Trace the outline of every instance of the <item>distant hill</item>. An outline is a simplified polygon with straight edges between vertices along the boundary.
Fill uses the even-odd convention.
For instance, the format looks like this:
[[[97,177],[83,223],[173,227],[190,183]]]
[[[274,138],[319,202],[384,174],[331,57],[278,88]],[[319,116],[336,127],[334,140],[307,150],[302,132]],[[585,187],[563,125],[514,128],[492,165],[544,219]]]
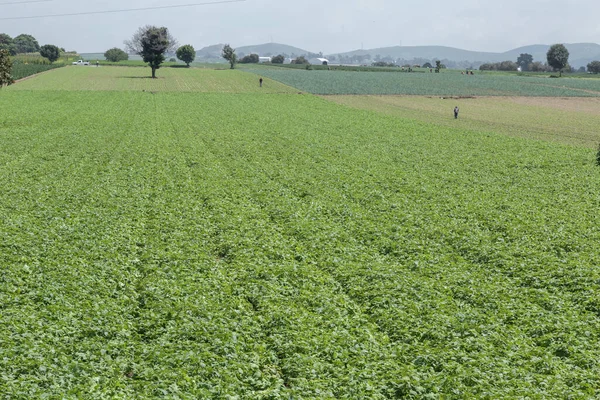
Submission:
[[[351,57],[357,55],[371,55],[374,59],[378,54],[381,58],[388,57],[406,60],[421,59],[434,60],[432,59],[449,60],[455,62],[470,62],[474,63],[493,62],[497,62],[509,60],[516,61],[517,57],[522,53],[528,53],[532,55],[535,61],[546,62],[546,54],[550,46],[539,44],[537,45],[525,46],[502,53],[469,51],[456,48],[441,46],[398,46],[363,50],[359,50],[343,53],[335,54],[335,56]],[[574,67],[586,66],[591,60],[600,60],[600,45],[593,43],[577,43],[573,44],[565,44],[570,53],[570,64]]]
[[[283,44],[273,43],[267,43],[265,44],[236,47],[236,54],[240,55],[257,54],[261,56],[268,56],[282,54],[286,54],[289,56],[293,55],[291,54],[300,55],[308,54],[308,51],[295,47]],[[196,52],[198,58],[213,59],[217,59],[221,58],[221,51],[224,45],[225,44],[216,44],[201,49]]]

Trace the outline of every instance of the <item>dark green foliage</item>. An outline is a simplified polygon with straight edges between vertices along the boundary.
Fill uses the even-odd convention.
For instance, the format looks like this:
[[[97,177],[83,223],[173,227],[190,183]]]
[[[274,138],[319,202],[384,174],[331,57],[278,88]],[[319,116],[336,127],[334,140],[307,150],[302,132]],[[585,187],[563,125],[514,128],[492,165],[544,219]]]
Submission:
[[[308,60],[303,56],[300,56],[292,60],[292,64],[303,65],[308,65],[310,64]]]
[[[149,27],[141,39],[142,50],[140,54],[145,62],[152,68],[152,78],[156,78],[156,71],[165,60],[165,53],[169,47],[168,32],[167,28],[163,27]]]
[[[597,74],[600,73],[600,61],[591,61],[587,66],[587,71],[593,73],[593,74]]]
[[[12,62],[10,58],[10,54],[8,50],[4,49],[0,49],[0,88],[13,83],[12,70]]]
[[[533,56],[530,54],[526,53],[522,53],[517,59],[517,63],[519,67],[520,66],[522,71],[528,71],[530,66],[533,62]]]
[[[16,53],[34,53],[40,51],[40,47],[37,41],[33,36],[25,34],[21,34],[13,39],[14,44]]]
[[[105,59],[110,62],[116,62],[125,61],[129,59],[129,55],[126,52],[119,48],[113,48],[108,50],[104,53],[104,55]]]
[[[397,66],[393,63],[391,63],[383,61],[378,61],[373,63],[372,62],[372,66],[377,67],[394,67]]]
[[[189,45],[184,45],[178,48],[176,54],[178,59],[186,63],[189,68],[191,62],[193,62],[194,61],[196,56],[196,52],[193,46],[188,44]]]
[[[560,76],[562,76],[562,71],[568,64],[569,52],[565,46],[561,44],[555,44],[550,47],[547,53],[547,58],[548,64],[556,70],[560,72]]]
[[[17,62],[13,64],[12,73],[13,79],[17,80],[33,75],[50,70],[63,67],[66,65],[58,63],[50,64],[33,64],[19,63]]]
[[[492,63],[488,63],[482,64],[479,68],[479,70],[484,71],[517,71],[519,66],[517,63],[510,61],[502,61],[504,62]]]
[[[600,145],[599,143],[598,150],[596,156],[596,163],[599,167],[600,165]]]
[[[276,64],[283,64],[285,60],[285,57],[282,55],[278,55],[271,58],[271,63]]]
[[[60,58],[60,50],[57,46],[53,45],[45,45],[40,48],[40,55],[45,58],[49,60],[51,64]]]
[[[429,68],[427,69],[433,68],[432,64],[428,62],[424,63],[426,64],[423,64],[422,68]]]
[[[15,48],[13,39],[8,35],[4,33],[0,33],[0,50],[7,50],[10,54],[14,56],[16,53],[16,48]]]
[[[239,63],[244,64],[259,63],[259,56],[256,54],[251,54],[243,57],[239,60]]]
[[[131,39],[124,42],[128,51],[140,55],[145,63],[151,67],[152,73],[152,78],[156,78],[156,71],[166,59],[165,54],[168,51],[174,51],[177,47],[177,40],[171,35],[166,27],[159,27],[148,25],[139,28],[134,34]]]
[[[234,49],[228,44],[227,44],[223,47],[222,51],[221,56],[230,63],[230,69],[234,69],[237,62],[237,56]]]

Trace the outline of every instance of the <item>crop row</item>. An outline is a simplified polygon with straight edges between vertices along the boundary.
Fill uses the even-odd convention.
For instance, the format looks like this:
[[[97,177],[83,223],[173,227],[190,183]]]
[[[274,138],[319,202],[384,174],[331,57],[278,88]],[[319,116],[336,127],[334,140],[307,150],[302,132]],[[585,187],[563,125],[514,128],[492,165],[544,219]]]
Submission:
[[[14,80],[19,80],[24,78],[30,76],[43,72],[62,67],[65,65],[57,64],[29,64],[15,63],[12,68],[11,74]]]
[[[597,212],[599,185],[591,151],[470,131],[464,132],[345,108],[310,96],[241,94],[16,92],[1,92],[0,105],[11,112],[0,115],[0,185],[0,232],[5,239],[0,250],[5,266],[0,275],[0,322],[5,328],[0,335],[0,391],[10,397],[69,397],[290,398],[557,397],[590,398],[598,395],[600,328]]]

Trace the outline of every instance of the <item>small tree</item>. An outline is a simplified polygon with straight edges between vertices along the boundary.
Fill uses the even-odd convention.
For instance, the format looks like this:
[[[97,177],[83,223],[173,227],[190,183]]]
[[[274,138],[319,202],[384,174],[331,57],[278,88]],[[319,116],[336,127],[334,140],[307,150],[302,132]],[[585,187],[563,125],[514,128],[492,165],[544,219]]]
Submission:
[[[600,61],[591,61],[587,66],[587,71],[592,73],[596,74],[600,73]]]
[[[141,56],[144,62],[150,66],[152,71],[152,79],[156,78],[156,70],[160,68],[161,64],[165,61],[165,53],[172,49],[176,42],[169,33],[167,27],[159,27],[148,25],[138,29],[131,40],[125,41],[125,45],[130,52],[135,53]]]
[[[517,63],[519,67],[521,67],[522,72],[523,71],[528,71],[529,69],[529,65],[533,63],[533,56],[530,54],[526,53],[522,53],[517,59]]]
[[[234,49],[228,44],[227,44],[223,47],[222,52],[222,57],[230,63],[230,68],[233,69],[235,68],[235,64],[237,63],[237,56],[235,53],[235,49]]]
[[[435,63],[436,64],[435,71],[437,73],[439,73],[442,68],[442,65],[440,60],[436,60]]]
[[[45,58],[49,60],[51,64],[60,58],[60,50],[57,46],[53,45],[45,45],[40,48],[40,55]]]
[[[177,49],[176,54],[177,58],[182,61],[186,63],[187,67],[189,67],[191,63],[195,60],[196,54],[194,47],[191,45],[183,45]]]
[[[569,53],[565,46],[561,44],[556,44],[551,46],[547,53],[547,60],[549,65],[555,69],[559,71],[559,75],[562,76],[562,71],[568,64]]]
[[[12,74],[11,76],[12,68],[12,62],[10,58],[10,54],[8,50],[4,49],[0,49],[0,88],[9,85],[13,83]]]
[[[278,64],[283,64],[285,60],[285,58],[282,54],[275,56],[271,58],[271,63]]]
[[[122,49],[116,48],[111,48],[104,53],[104,56],[106,60],[112,62],[116,62],[125,61],[129,59],[129,55],[124,51]]]

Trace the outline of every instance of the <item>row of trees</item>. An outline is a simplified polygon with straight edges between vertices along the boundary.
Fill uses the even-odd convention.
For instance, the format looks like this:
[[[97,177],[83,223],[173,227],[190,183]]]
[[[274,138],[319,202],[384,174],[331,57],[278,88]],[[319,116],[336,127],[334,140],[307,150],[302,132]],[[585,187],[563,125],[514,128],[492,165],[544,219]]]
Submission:
[[[484,70],[509,71],[516,71],[520,69],[522,71],[547,72],[552,71],[559,71],[560,75],[562,75],[562,71],[567,68],[571,70],[568,63],[569,53],[565,46],[561,44],[556,44],[551,46],[547,53],[547,64],[543,64],[540,62],[534,62],[532,54],[524,53],[520,54],[516,62],[510,61],[504,61],[496,63],[486,63],[481,65],[479,69]]]
[[[40,46],[37,40],[33,36],[26,34],[22,34],[12,39],[8,34],[4,33],[0,33],[0,50],[7,50],[10,55],[14,55],[22,53],[36,53],[40,51]]]
[[[239,59],[236,53],[236,50],[232,48],[229,44],[225,44],[223,48],[220,56],[230,63],[230,68],[233,70],[238,62],[243,64],[254,63],[259,63],[260,57],[256,54],[246,55]],[[285,60],[285,55],[280,54],[271,58],[270,62],[276,64],[283,64]],[[300,64],[309,64],[305,57],[301,56],[296,58],[293,62]]]

